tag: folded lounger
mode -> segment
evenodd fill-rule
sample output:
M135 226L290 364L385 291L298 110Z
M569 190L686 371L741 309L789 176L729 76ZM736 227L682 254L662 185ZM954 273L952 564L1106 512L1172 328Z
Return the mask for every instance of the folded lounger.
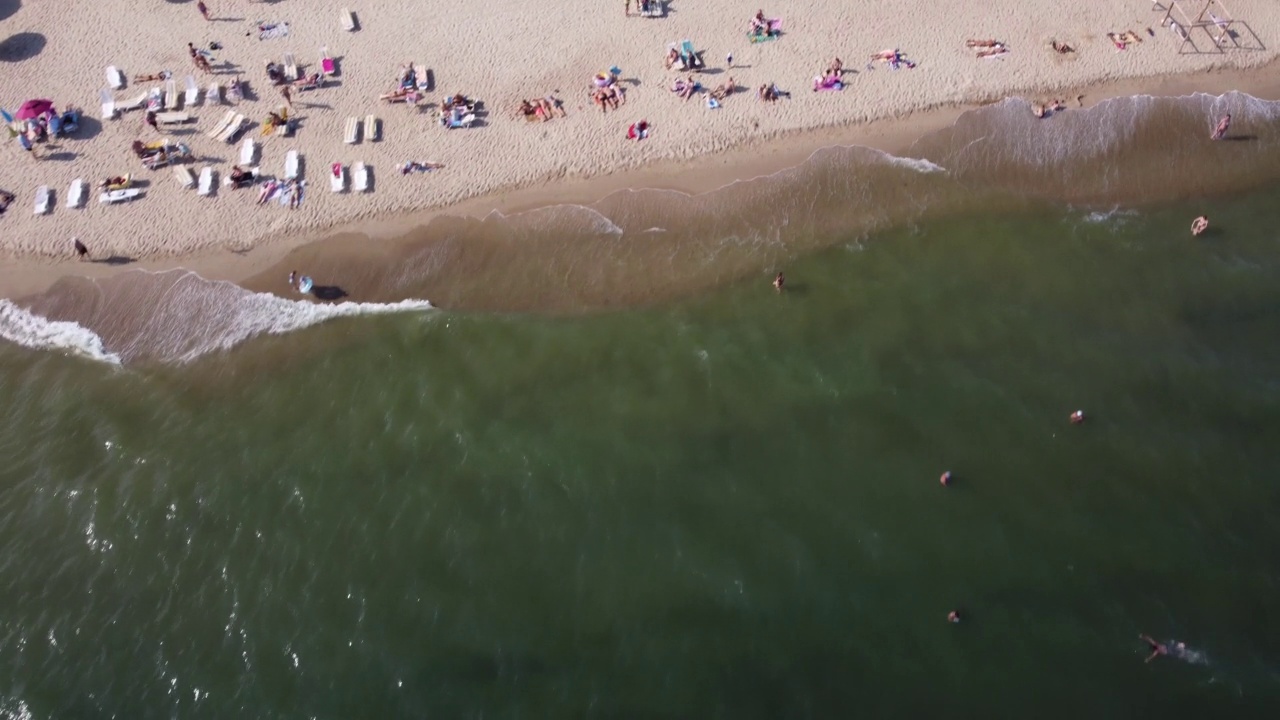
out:
M359 140L359 119L352 117L347 119L344 129L344 142L347 144L356 144Z
M117 90L123 88L125 83L124 73L115 66L108 66L106 69L106 76L110 87Z
M129 188L109 191L100 194L99 198L100 204L113 204L125 201L130 201L138 197L141 191L137 188Z
M212 167L206 166L200 172L197 193L202 196L208 196L212 194L215 183L214 180L214 173Z
M109 89L102 89L100 92L100 97L102 112L102 120L114 119L117 115L117 111L114 99Z
M365 117L363 129L364 139L369 142L373 142L379 139L378 126L378 118L374 115L370 114Z
M73 209L82 207L87 190L87 184L85 180L78 178L71 183L68 192L66 207Z
M355 31L357 28L357 24L355 16L353 12L347 8L342 8L340 16L342 25L345 30L349 32Z
M185 80L184 104L188 108L196 106L199 102L199 89L194 76L188 75Z
M284 177L291 180L299 178L300 162L300 157L297 150L291 150L286 153L284 172Z
M45 185L41 185L36 189L34 205L34 214L39 215L45 214L50 211L51 199L51 192L49 187Z
M253 163L256 158L257 148L256 144L252 137L247 136L242 143L240 155L240 164L247 165Z
M285 53L283 57L284 70L286 79L291 82L299 78L299 73L295 58L292 53Z
M369 187L369 168L362 162L357 162L352 166L353 186L357 192L367 192Z
M165 83L164 96L164 109L167 111L177 110L180 106L181 99L177 89L177 84L175 79L170 79Z
M196 182L196 176L192 169L186 165L174 165L174 174L181 187L188 188L195 186Z

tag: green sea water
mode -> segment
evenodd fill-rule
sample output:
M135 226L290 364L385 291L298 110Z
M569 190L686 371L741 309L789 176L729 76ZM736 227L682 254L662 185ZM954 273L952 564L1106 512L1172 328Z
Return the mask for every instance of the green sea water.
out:
M672 304L571 317L432 312L340 320L178 365L116 366L0 345L0 429L0 716L31 718L904 717L1270 717L1280 705L1280 526L1276 470L1280 454L1280 214L1272 187L1247 196L1107 213L1028 203L1011 212L961 214L853 239L787 261L788 290L774 293L769 272ZM1147 664L1140 632L1188 649ZM1211 207L1214 230L1193 240L1188 220ZM1080 407L1090 419L1079 427L1066 421Z

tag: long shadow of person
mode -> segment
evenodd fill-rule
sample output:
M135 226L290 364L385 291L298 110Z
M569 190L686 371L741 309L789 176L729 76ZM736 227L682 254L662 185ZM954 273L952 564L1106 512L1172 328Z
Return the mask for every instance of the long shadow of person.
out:
M348 293L338 286L321 286L317 285L312 287L312 294L319 299L331 301L341 299L347 297Z

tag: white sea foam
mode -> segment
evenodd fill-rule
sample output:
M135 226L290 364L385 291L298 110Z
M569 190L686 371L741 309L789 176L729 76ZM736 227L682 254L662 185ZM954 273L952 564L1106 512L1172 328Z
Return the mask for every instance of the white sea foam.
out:
M38 350L45 350L74 355L112 364L120 364L121 360L118 355L107 351L101 338L90 330L74 322L62 321L53 321L22 308L7 299L0 299L0 337L19 345Z

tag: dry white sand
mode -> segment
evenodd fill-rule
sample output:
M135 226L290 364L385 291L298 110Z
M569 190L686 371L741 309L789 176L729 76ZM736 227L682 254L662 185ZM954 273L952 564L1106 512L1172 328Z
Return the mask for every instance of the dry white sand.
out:
M80 3L24 1L0 26L0 105L13 112L25 99L38 97L84 108L87 118L79 134L29 156L12 140L6 146L0 185L19 197L0 221L0 249L16 258L62 260L72 257L70 237L80 237L97 257L162 258L217 248L242 251L278 234L305 232L395 211L444 205L497 190L610 172L661 158L687 158L786 133L900 115L942 105L977 102L1013 94L1048 96L1057 90L1116 80L1265 64L1276 55L1269 50L1213 52L1206 34L1194 36L1203 53L1179 53L1180 39L1163 27L1149 0L987 0L976 2L815 0L762 6L767 16L784 18L784 36L772 42L750 44L745 29L760 0L671 0L666 18L624 17L624 0L563 0L550 4L517 0L449 1L349 0L360 30L346 33L340 25L341 0L208 0L215 22L202 20L194 2L108 0ZM287 149L301 152L310 191L300 209L255 205L256 191L221 188L210 198L179 187L170 169L145 171L128 148L132 140L157 138L137 111L99 122L98 92L106 86L104 68L114 63L128 76L171 69L179 82L192 73L203 89L215 78L194 71L185 44L219 41L215 69L232 62L258 98L235 106L256 123L247 132L264 141L260 161L265 173L280 174ZM299 128L293 138L262 138L258 124L282 99L265 78L263 63L292 51L307 73L317 70L321 45L339 60L338 80L317 91L294 94ZM450 131L438 126L433 109L380 103L377 96L394 88L398 68L409 60L432 69L437 86L424 105L456 91L483 100L490 113L480 126ZM698 97L684 102L666 89L675 75L662 67L667 43L691 38L711 69L698 79L711 88L731 77L748 88L710 111ZM193 147L196 170L210 164L223 176L238 159L239 147L211 140L204 134L229 108L200 105L189 110L197 122L164 134ZM117 206L99 205L95 191L84 209L65 208L67 187L75 177L95 184L106 176L131 172L143 181L143 198ZM1262 0L1229 2L1247 45L1280 45L1280 5ZM619 65L628 101L620 111L603 114L587 98L592 74ZM374 192L331 194L326 175L331 162L372 166ZM522 98L550 94L563 98L569 117L538 124L514 117L514 105ZM381 141L343 144L343 121L370 113L382 119ZM812 93L810 80L836 55L846 62L846 91ZM898 47L916 69L866 68L870 53ZM966 38L999 38L1011 49L1002 59L976 59ZM446 170L402 177L396 168L405 160L442 161ZM35 188L41 184L55 189L52 213L37 217L31 212ZM759 102L753 88L771 81L794 95L773 105ZM259 41L257 21L288 21L288 37ZM652 138L638 144L623 138L628 124L643 118L653 124ZM1112 46L1106 32L1134 30L1144 41L1120 53ZM1053 38L1071 44L1077 52L1060 56L1047 47ZM115 98L128 99L156 83L131 84ZM737 68L724 69L724 57L732 51ZM235 74L228 68L215 77L225 82Z

